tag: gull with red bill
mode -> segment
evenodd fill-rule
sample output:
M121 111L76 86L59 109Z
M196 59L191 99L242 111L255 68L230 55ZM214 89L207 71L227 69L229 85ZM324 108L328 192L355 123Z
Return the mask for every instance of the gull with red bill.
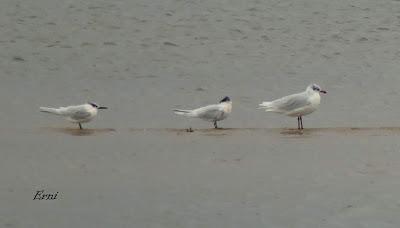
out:
M312 84L307 87L305 91L300 93L294 94L277 99L273 101L259 103L259 109L265 109L266 112L271 112L280 113L292 117L297 117L298 123L298 129L303 129L302 116L307 115L315 111L318 107L321 99L320 94L326 94L327 92L321 89L321 87L316 84Z

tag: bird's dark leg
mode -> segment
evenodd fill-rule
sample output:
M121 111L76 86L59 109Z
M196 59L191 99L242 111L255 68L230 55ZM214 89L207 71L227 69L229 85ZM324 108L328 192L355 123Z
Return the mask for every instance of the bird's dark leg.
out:
M305 129L303 127L302 116L300 116L301 129Z
M81 123L77 123L79 124L79 128L82 130L83 129Z
M302 129L300 127L300 118L299 115L297 119L298 121L298 129Z
M216 130L218 128L217 123L217 121L214 121L214 126Z

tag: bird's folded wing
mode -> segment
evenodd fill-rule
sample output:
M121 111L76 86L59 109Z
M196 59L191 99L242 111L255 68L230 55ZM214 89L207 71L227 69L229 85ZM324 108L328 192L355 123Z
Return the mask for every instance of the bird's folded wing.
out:
M91 113L84 110L75 110L75 111L71 113L70 117L73 119L79 120L80 119L85 119L91 116Z
M60 107L57 109L60 113L61 115L70 116L74 114L75 112L85 110L85 109L79 106L68 106L66 107Z
M197 114L198 117L204 119L214 119L222 115L223 113L223 107L222 107L218 105L210 105L208 106L207 106L200 108L196 110Z
M295 94L280 99L275 101L277 103L275 103L277 108L284 111L290 111L310 105L311 103L308 98L305 94Z

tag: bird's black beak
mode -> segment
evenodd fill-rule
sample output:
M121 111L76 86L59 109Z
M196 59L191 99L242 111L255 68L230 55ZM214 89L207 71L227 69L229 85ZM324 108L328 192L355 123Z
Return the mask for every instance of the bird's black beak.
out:
M108 107L101 106L99 107L97 108L99 109L108 109Z
M323 90L320 90L320 93L327 94L327 91Z

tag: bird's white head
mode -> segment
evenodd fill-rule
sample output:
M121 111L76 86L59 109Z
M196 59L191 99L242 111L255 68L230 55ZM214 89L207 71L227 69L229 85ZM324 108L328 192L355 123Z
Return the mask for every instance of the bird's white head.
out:
M325 94L327 93L327 91L320 89L322 88L318 85L313 83L314 84L312 84L308 86L306 91L311 92L313 92Z
M108 108L103 106L99 106L99 105L93 102L89 102L87 103L93 107L93 108L100 109L108 109Z

